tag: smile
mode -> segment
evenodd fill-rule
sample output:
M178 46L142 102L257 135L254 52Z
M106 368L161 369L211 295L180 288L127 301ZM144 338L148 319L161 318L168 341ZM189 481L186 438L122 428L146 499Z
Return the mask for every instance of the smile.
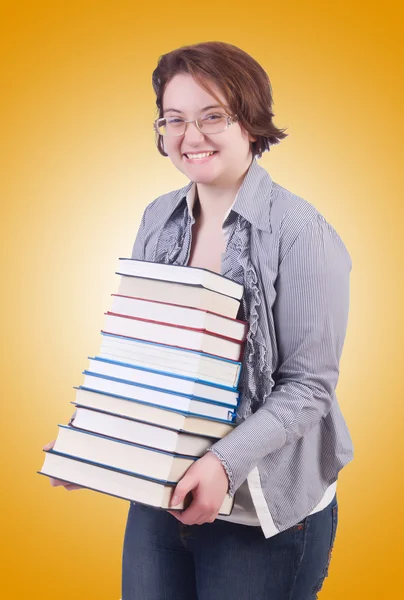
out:
M214 155L218 152L216 151L207 151L209 152L191 153L184 154L184 158L185 158L187 162L199 162L203 161L204 162L208 160Z

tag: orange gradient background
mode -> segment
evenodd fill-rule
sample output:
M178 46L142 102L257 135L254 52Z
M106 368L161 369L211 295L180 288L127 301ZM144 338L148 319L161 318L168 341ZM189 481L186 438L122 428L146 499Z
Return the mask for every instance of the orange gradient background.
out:
M403 194L402 137L402 16L399 2L336 2L174 3L114 1L24 1L0 2L1 92L1 283L2 507L0 596L11 599L72 600L119 600L122 545L128 502L86 490L71 492L51 487L47 478L37 475L43 461L42 446L57 436L57 423L66 423L73 411L74 386L81 384L88 357L98 354L103 316L118 285L115 267L118 256L129 256L144 207L160 194L184 185L187 181L155 148L151 124L156 114L150 76L160 55L182 45L216 39L235 44L251 54L268 71L273 87L277 126L288 128L289 137L259 161L277 182L311 202L339 232L353 260L350 316L337 393L355 445L355 460L340 473L338 492L340 520L329 575L320 594L321 600L402 598L398 564L402 555L403 437L402 264Z

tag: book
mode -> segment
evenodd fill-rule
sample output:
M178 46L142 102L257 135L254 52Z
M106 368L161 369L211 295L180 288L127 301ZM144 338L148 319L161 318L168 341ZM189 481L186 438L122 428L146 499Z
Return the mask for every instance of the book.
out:
M230 421L201 417L188 413L142 402L115 395L82 388L76 388L75 400L71 403L77 408L82 406L111 414L129 418L151 424L160 425L168 429L219 439L233 430L235 425Z
M240 284L222 275L203 268L184 266L146 261L129 258L119 258L117 273L132 276L151 278L155 279L201 286L212 291L240 300L243 293L243 286Z
M236 361L240 361L242 352L243 342L229 338L211 334L205 331L176 326L170 324L153 322L107 312L105 318L104 332L147 341L155 342L198 351Z
M194 329L203 330L216 335L222 336L241 341L244 341L247 333L248 323L243 321L222 316L212 312L192 307L165 302L125 296L116 294L112 294L112 300L110 313L119 314L149 321L164 323Z
M84 372L84 382L76 391L75 414L67 425L60 425L53 449L46 452L41 474L124 499L167 509L173 488L199 457L203 456L216 441L233 430L239 396L240 358L247 332L247 323L236 319L243 290L241 285L208 270L120 258L121 283L119 294L112 294L112 309L106 313L100 356L88 357L89 366ZM227 495L219 514L230 514L234 500ZM176 510L185 509L191 500L190 493ZM201 305L183 304L194 299ZM129 293L121 293L125 286L131 289Z
M190 306L204 310L208 310L227 317L236 318L240 307L240 301L236 299L193 284L184 284L160 280L121 275L117 293L124 296L137 297L150 300L164 301L179 305Z
M144 478L135 473L116 469L68 455L63 455L49 449L46 454L42 469L37 473L55 478L124 499L166 509L172 509L169 504L176 482L161 481ZM227 494L218 514L229 515L233 507L234 499ZM189 503L191 498L189 493L185 500L172 510L183 510Z
M239 395L237 390L223 387L209 383L179 376L129 364L127 363L99 357L88 357L89 361L88 371L102 375L129 381L137 384L155 387L172 391L182 395L191 396L200 400L211 400L234 406L238 405Z
M159 425L148 424L125 417L107 414L99 411L78 406L73 422L72 427L127 442L171 453L192 457L201 457L214 442L212 438L171 430ZM113 444L109 444L113 452ZM100 461L109 464L107 460Z
M241 371L241 363L191 350L146 341L102 332L102 340L98 357L118 360L140 367L158 370L170 374L184 377L230 388L236 390L239 382Z
M197 457L179 455L158 449L145 446L125 440L114 439L103 433L98 433L80 430L75 427L59 425L58 435L54 445L53 450L57 452L122 470L133 472L141 476L164 481L178 482L197 459Z
M205 416L232 421L234 414L234 409L229 405L221 404L211 401L203 401L197 400L190 396L180 395L168 390L163 390L149 386L141 386L129 381L125 380L116 379L87 371L84 371L84 381L81 387L91 390L109 393L159 406L171 408L185 412L193 413L194 415Z

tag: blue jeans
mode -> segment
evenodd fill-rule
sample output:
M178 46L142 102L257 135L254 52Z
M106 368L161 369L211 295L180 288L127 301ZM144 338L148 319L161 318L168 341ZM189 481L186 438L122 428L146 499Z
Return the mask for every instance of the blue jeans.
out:
M270 538L265 538L260 527L242 525L219 520L201 525L185 526L166 511L132 503L130 505L123 547L122 600L315 600L327 574L338 523L338 506L336 494L331 503L321 511L309 516L294 526Z

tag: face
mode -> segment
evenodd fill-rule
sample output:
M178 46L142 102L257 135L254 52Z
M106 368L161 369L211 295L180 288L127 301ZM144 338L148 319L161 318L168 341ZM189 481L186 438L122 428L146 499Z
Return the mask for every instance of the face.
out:
M238 181L245 173L250 165L252 158L250 147L250 142L255 140L236 122L223 132L207 135L200 132L194 123L189 123L184 135L178 137L164 136L164 147L166 152L174 165L192 181L209 186L226 186ZM176 74L167 85L163 97L163 117L178 116L187 120L191 120L213 114L225 114L232 115L230 109L224 110L210 93L201 88L190 74ZM213 155L206 158L192 158L188 155L208 152L212 151ZM226 107L227 105L224 97L214 84L209 84ZM216 106L207 111L205 107Z

